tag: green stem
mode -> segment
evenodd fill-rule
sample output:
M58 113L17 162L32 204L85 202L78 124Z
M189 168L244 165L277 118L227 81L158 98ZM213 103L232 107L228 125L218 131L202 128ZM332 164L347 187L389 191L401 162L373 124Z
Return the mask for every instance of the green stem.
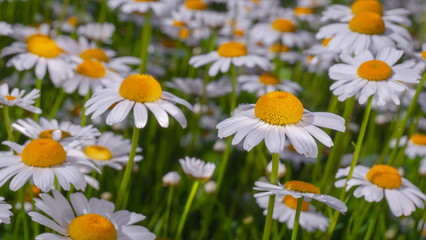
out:
M147 62L148 54L148 49L152 32L151 19L151 12L149 11L145 13L144 19L144 23L142 31L141 42L141 52L140 56L141 60L141 64L139 66L139 72L142 73L146 73Z
M22 220L23 218L22 224L24 235L24 239L27 240L29 239L28 219L27 218L24 206L25 204L25 187L23 187L19 190L20 200L21 206L20 213L22 216ZM30 190L31 192L31 189Z
M196 180L193 184L189 195L187 201L185 205L183 214L181 216L178 226L177 234L176 235L175 240L180 240L181 238L183 228L188 214L194 198L198 188L200 184L200 181Z
M304 197L302 197L298 199L297 204L296 213L295 217L293 230L292 233L291 240L296 240L297 238L298 230L299 226L299 222L300 214L303 202Z
M64 0L64 3L63 1L61 12L58 20L59 24L59 26L57 30L58 33L56 34L61 35L62 30L61 28L61 24L62 24L66 14L66 12L68 8L70 1L71 0Z
M52 108L51 112L49 114L49 120L53 119L56 115L56 114L61 106L65 95L64 90L61 88L60 88L57 96L53 107ZM83 109L84 111L84 107L83 105Z
M37 88L40 92L38 93L40 93L40 97L36 98L35 105L35 107L40 108L41 104L42 88L42 80L38 78L37 77L36 84L36 90ZM39 117L39 114L34 114L33 119L34 121L38 121Z
M85 112L86 110L85 105L87 101L91 96L91 91L89 91L85 96L84 100L83 101L82 109L81 118L81 124L79 124L83 127L86 126L86 116Z
M236 77L237 79L236 72L236 67L232 64L231 63L230 71L231 71L232 89L231 96L230 111L230 115L231 117L232 112L235 108L237 103L236 92Z
M369 240L374 232L375 232L377 225L377 219L381 212L380 211L380 203L378 203L376 207L375 205L375 209L373 214L371 218L370 217L370 221L367 232L365 235L364 240Z
M270 237L272 223L272 219L275 202L275 195L271 195L269 198L267 214L264 229L262 240L268 240ZM270 179L271 184L272 184L276 185L278 181L278 176L279 154L277 153L273 153L272 156L272 169Z
M28 181L29 193L31 201L33 211L34 210L36 209L34 198L34 193L32 189L32 186L30 181ZM33 221L34 236L37 236L39 233L39 226L37 222Z
M119 189L115 205L117 209L121 209L125 195L126 192L129 184L132 171L134 162L134 158L136 154L136 149L139 141L140 129L135 126L133 128L132 143L131 150L129 156L129 160L127 164L121 184L119 188Z
M107 8L107 0L102 0L101 5L101 6L98 18L98 22L100 23L104 23L106 18Z
M168 234L168 230L169 224L170 213L171 205L173 197L174 188L172 185L169 190L168 196L167 199L166 211L163 222L164 230L163 237L166 238L167 238Z
M229 158L231 151L231 145L232 139L230 138L228 138L226 142L226 148L223 154L223 157L221 162L217 180L217 185L216 192L218 193L222 183L226 169L226 168Z
M8 137L8 140L13 142L14 140L14 136L12 132L12 128L10 122L9 111L9 107L5 105L3 107L3 113L4 121Z

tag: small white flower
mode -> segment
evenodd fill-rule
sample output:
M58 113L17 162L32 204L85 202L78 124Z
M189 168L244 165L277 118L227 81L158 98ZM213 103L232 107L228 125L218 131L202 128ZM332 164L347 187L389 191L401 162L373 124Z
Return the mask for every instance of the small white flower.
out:
M9 210L13 207L9 204L5 203L4 198L5 197L0 197L0 223L10 224L10 217L14 214Z
M217 187L217 183L215 181L211 180L209 181L204 185L204 189L206 193L210 195L214 193L215 193Z
M179 159L179 162L184 172L189 176L197 180L207 180L211 178L213 174L216 167L215 163L207 162L207 163L204 161L193 157L193 158L186 156L185 159Z
M38 114L39 114L43 111L41 109L34 106L32 105L35 103L35 99L39 98L40 96L40 92L38 89L34 89L30 92L24 96L25 92L25 90L19 90L18 88L14 88L11 92L9 92L9 88L7 84L2 84L0 87L0 108L2 108L2 105L9 106L9 107L13 106L17 106L31 112Z
M99 41L105 43L111 43L112 41L112 36L115 30L115 26L113 24L109 23L102 23L104 24L96 23L88 23L88 24L78 27L77 32L80 35L84 36L89 39L95 41Z
M175 6L177 2L174 0L167 0L145 1L123 0L108 0L108 6L112 9L120 8L122 12L127 14L132 13L146 13L151 10L157 16L162 16L168 14Z
M170 171L162 177L162 180L163 186L175 186L179 185L181 181L181 177L178 172L174 171Z
M261 97L267 93L278 90L289 92L292 94L297 95L298 92L302 91L302 87L297 83L287 79L281 79L271 73L266 72L259 75L242 75L238 77L238 81L240 85L241 90L244 90L250 93L256 93L256 97Z

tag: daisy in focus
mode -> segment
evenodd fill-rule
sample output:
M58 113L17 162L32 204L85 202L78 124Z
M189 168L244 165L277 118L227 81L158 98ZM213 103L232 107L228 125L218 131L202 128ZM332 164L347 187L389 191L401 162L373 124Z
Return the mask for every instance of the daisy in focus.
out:
M419 82L420 76L417 71L413 69L415 61L406 61L400 64L396 64L403 55L403 51L391 48L384 48L374 57L370 51L365 51L360 54L353 57L343 52L340 56L343 62L332 66L329 70L329 77L336 81L329 87L334 95L338 96L339 102L356 95L360 104L364 104L370 96L373 96L373 104L382 105L389 101L393 101L397 105L401 104L398 95L409 88L403 83L410 83L415 84Z
M276 185L270 183L258 181L255 182L255 186L253 189L261 192L254 194L254 198L264 198L272 195L283 196L290 196L296 199L303 197L305 202L309 202L313 199L324 203L330 207L344 214L347 210L345 203L334 197L327 195L321 194L319 188L310 183L299 181L289 181L282 185L279 183ZM278 196L277 199L281 199ZM287 200L290 201L295 201L293 200Z
M39 98L40 96L40 92L38 89L34 89L30 92L24 96L25 92L25 90L19 90L18 88L14 88L13 90L9 92L9 88L8 84L2 84L0 87L0 108L4 106L12 107L13 106L17 106L28 111L38 114L39 114L43 111L41 109L34 106L32 105L35 103L35 99Z
M75 189L80 190L84 190L87 184L84 177L79 168L83 166L97 170L95 166L88 161L71 156L67 154L70 148L74 147L73 144L64 146L56 140L52 139L37 139L29 142L25 145L20 145L16 143L4 140L3 144L11 148L18 155L0 155L0 186L4 185L9 179L12 179L9 185L10 190L16 191L26 184L28 180L32 181L34 185L44 192L47 192L54 188L56 180L63 190L70 190L70 183L74 185Z
M229 71L231 64L237 66L245 66L251 68L257 66L265 70L270 70L270 62L265 58L255 55L248 55L247 48L243 43L235 42L229 42L223 44L218 47L217 51L213 51L205 55L195 56L189 60L189 64L195 68L212 63L210 67L208 72L211 77L215 76L220 72L225 73Z
M53 230L58 233L43 233L37 236L36 239L103 239L134 240L143 239L150 240L155 240L155 235L146 228L135 224L145 219L144 215L124 210L115 211L115 207L113 203L104 199L92 198L88 201L82 193L74 193L70 195L70 203L59 191L53 190L52 195L46 194L40 194L40 199L34 199L36 207L46 214L48 217L37 212L30 212L29 216L36 222Z
M193 158L187 156L185 159L179 159L179 162L185 174L191 178L195 179L196 180L205 181L209 180L212 176L216 167L215 163L207 162L207 163L204 161L193 157Z
M314 137L326 146L329 147L333 146L333 141L320 127L324 127L343 132L345 129L344 119L337 115L325 112L310 112L304 108L299 99L292 94L287 92L275 91L266 94L257 100L256 104L247 105L244 110L221 122L217 126L219 139L235 134L231 144L236 145L244 139L243 148L248 151L257 145L264 139L267 149L272 153L279 153L284 150L287 138L298 153L303 154L307 157L317 157L318 153L317 144Z
M122 122L133 108L134 123L137 128L144 128L148 120L148 109L153 113L158 122L161 127L168 127L169 123L168 113L175 118L184 129L187 124L186 118L180 109L175 106L176 103L182 104L192 111L192 106L186 101L166 91L162 91L162 87L156 79L150 75L144 74L133 74L123 80L97 92L85 103L86 111L86 115L92 114L92 119L94 119L102 114L110 108L111 108L105 122L109 125Z
M424 202L426 198L425 194L418 188L409 181L401 176L397 169L387 165L375 165L370 168L363 166L355 166L352 178L347 182L346 191L357 185L358 187L353 193L356 198L364 197L367 202L380 202L385 197L391 211L396 217L404 216L408 216L418 208L424 208ZM349 173L350 167L342 169L339 169L335 176L337 180L334 185L338 188L345 187L346 177Z
M265 72L259 75L242 75L238 77L238 81L240 85L241 90L244 90L250 93L255 93L258 98L270 92L279 90L291 93L292 94L297 95L298 92L302 91L302 87L297 83L287 79L280 79L275 75L269 72Z
M13 214L10 210L12 207L11 205L6 203L4 197L0 197L0 224L3 223L8 224L10 223L10 219Z

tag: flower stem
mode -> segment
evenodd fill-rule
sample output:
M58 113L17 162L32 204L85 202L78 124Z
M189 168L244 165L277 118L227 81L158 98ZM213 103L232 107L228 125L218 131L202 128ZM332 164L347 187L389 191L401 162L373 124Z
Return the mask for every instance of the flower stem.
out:
M133 128L132 143L131 150L129 156L129 160L127 164L121 184L119 188L119 189L115 205L117 209L121 209L125 195L127 191L128 184L129 184L134 162L134 158L136 154L136 149L139 141L140 129L135 126Z
M231 97L230 114L231 115L233 110L235 109L237 103L236 94L236 77L237 79L236 72L236 68L232 63L230 67L231 74L232 88Z
M98 23L104 23L106 18L107 8L107 0L102 0L101 2L101 6L98 18Z
M291 240L296 240L297 238L298 231L299 225L299 220L302 206L304 197L302 197L298 199L297 204L295 217L293 229L292 233Z
M272 223L272 219L275 201L275 195L271 195L269 198L267 214L264 229L263 236L262 240L268 240L270 236ZM276 185L278 181L278 174L279 154L277 153L273 153L272 156L272 169L270 179L271 184L272 184Z
M91 96L91 91L89 91L86 95L83 101L82 111L81 116L81 121L80 125L83 127L86 126L86 116L85 112L86 110L85 105L87 101Z
M198 188L200 184L200 181L196 180L193 184L189 195L187 201L185 205L183 214L181 216L178 226L177 234L176 235L175 240L180 240L181 238L182 231L188 214L194 198Z
M34 198L35 197L34 194L32 187L32 185L30 181L28 181L29 193L31 199L32 209L35 210L36 208ZM34 236L37 236L39 233L39 226L37 222L33 221Z
M152 32L151 19L151 11L149 11L145 13L144 19L144 23L142 31L141 42L141 52L140 56L141 60L141 64L139 66L139 71L142 75L142 73L146 73L147 62L148 54L148 49Z
M170 212L172 200L173 198L174 186L171 186L168 193L167 201L166 210L163 222L164 230L163 237L166 239L168 235L169 220L170 216Z
M42 84L42 80L38 78L37 77L36 84L36 90L37 88L40 92L40 97L36 98L35 103L35 107L40 108L41 104ZM33 119L34 121L38 121L39 117L39 114L34 114Z
M4 121L9 141L14 141L14 136L12 132L12 128L10 122L9 111L9 107L5 105L3 107L3 113Z
M49 114L49 120L53 119L56 115L57 112L61 106L63 101L64 97L65 94L63 89L61 88L60 88L57 96L55 102L54 106L52 108L51 112Z
M24 239L27 240L29 239L28 219L27 218L24 205L25 205L25 187L21 187L21 188L19 191L21 207L20 212L22 216L23 222L22 220L22 224L24 235ZM30 190L31 192L31 189Z

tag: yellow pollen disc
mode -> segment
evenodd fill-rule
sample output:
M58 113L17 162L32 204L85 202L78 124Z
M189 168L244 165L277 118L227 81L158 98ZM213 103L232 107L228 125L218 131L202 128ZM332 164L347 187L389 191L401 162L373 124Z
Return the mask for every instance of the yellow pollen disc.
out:
M31 202L32 200L32 195L34 198L38 197L41 191L37 186L33 185L31 185L31 188L27 187L26 189L25 187L25 201L27 202ZM30 194L30 191L32 191L32 194Z
M327 46L332 39L334 37L329 37L331 38L327 38L322 41L322 45L325 47L327 47Z
M287 92L277 91L269 92L258 99L255 105L255 113L256 117L270 124L274 125L278 125L295 124L302 118L304 109L302 104L299 99L292 94Z
M226 57L238 57L242 56L247 55L247 49L245 45L241 43L237 42L230 42L220 45L217 51L219 56Z
M91 78L100 78L105 76L106 74L106 70L104 66L101 62L96 60L86 59L81 64L77 66L76 71L78 73L82 75L84 75Z
M270 73L262 73L259 77L259 82L263 83L264 84L268 84L273 85L278 84L280 83L280 79L276 76Z
M363 34L376 35L383 34L385 31L385 24L380 15L376 13L372 12L362 12L357 14L353 17L352 18L349 23L349 27L352 31Z
M23 150L21 156L23 162L27 165L37 167L50 167L62 164L66 159L66 153L64 149L60 143L52 139L38 139L30 142Z
M121 96L129 100L143 103L146 102L152 102L158 100L162 95L162 89L160 85L156 79L150 75L144 74L133 74L123 80L119 89L119 92Z
M299 181L293 180L295 181L290 181L286 182L284 186L287 190L291 190L304 193L309 193L320 194L320 189L312 184L307 182Z
M410 139L414 144L419 145L426 145L426 135L424 134L417 133L412 135L411 135Z
M117 240L117 231L112 223L106 218L100 215L92 213L88 213L90 214L85 214L77 217L73 219L68 228L69 235L71 239L80 240Z
M188 28L183 28L179 30L179 38L183 39L187 39L189 37L190 33Z
M109 149L105 147L97 145L89 145L91 146L87 146L84 150L85 155L86 155L90 158L95 160L104 161L108 160L112 158L112 155Z
M244 30L239 29L235 29L233 32L234 36L243 37L245 34Z
M48 58L54 58L58 56L62 51L62 49L58 47L55 41L48 37L46 36L41 35L37 36L31 37L28 40L27 46L27 50L32 53L38 56Z
M351 9L351 10L353 14L357 14L363 12L373 12L378 14L381 15L383 14L383 8L381 4L377 1L371 0L367 1L357 1L352 4Z
M203 1L199 0L187 0L185 3L185 7L192 10L198 10L202 11L207 9L207 6Z
M392 70L387 63L384 62L379 60L372 60L364 62L360 65L357 71L358 76L362 78L366 79L370 81L380 81L388 79L392 74Z
M77 18L74 16L70 16L72 17L68 18L67 22L72 26L76 26L78 22Z
M294 12L294 14L298 16L302 15L306 15L313 14L313 8L305 7L295 7Z
M25 39L26 44L27 43L34 39L38 37L48 37L45 35L43 35L39 33L34 33L36 34L33 34L29 36Z
M426 51L422 51L421 54L421 56L424 57L422 58L426 60Z
M279 18L280 19L276 19L272 24L272 28L278 31L283 32L294 32L296 31L296 27L292 21L287 19Z
M401 185L401 177L397 169L387 165L374 165L369 171L367 174L367 178L369 181L382 188L388 188L392 189L399 188Z
M182 21L174 20L173 22L173 26L178 27L185 27L186 25L186 23Z
M276 44L272 45L269 49L269 51L273 53L277 53L279 52L284 53L289 51L289 48L287 46L280 44Z
M18 97L7 95L5 97L8 101L12 101L16 99Z
M56 129L52 129L48 130L44 130L39 133L39 138L44 139L52 139L52 135L55 130L58 130ZM71 137L71 134L69 132L60 130L61 132L61 140L68 137Z
M109 58L103 50L98 48L90 48L80 53L80 57L84 60L89 59L93 59L104 62L109 62Z
M297 209L297 205L298 199L295 198L290 195L286 195L283 199L283 203L289 207L293 209ZM301 211L308 211L309 209L309 202L303 201Z

